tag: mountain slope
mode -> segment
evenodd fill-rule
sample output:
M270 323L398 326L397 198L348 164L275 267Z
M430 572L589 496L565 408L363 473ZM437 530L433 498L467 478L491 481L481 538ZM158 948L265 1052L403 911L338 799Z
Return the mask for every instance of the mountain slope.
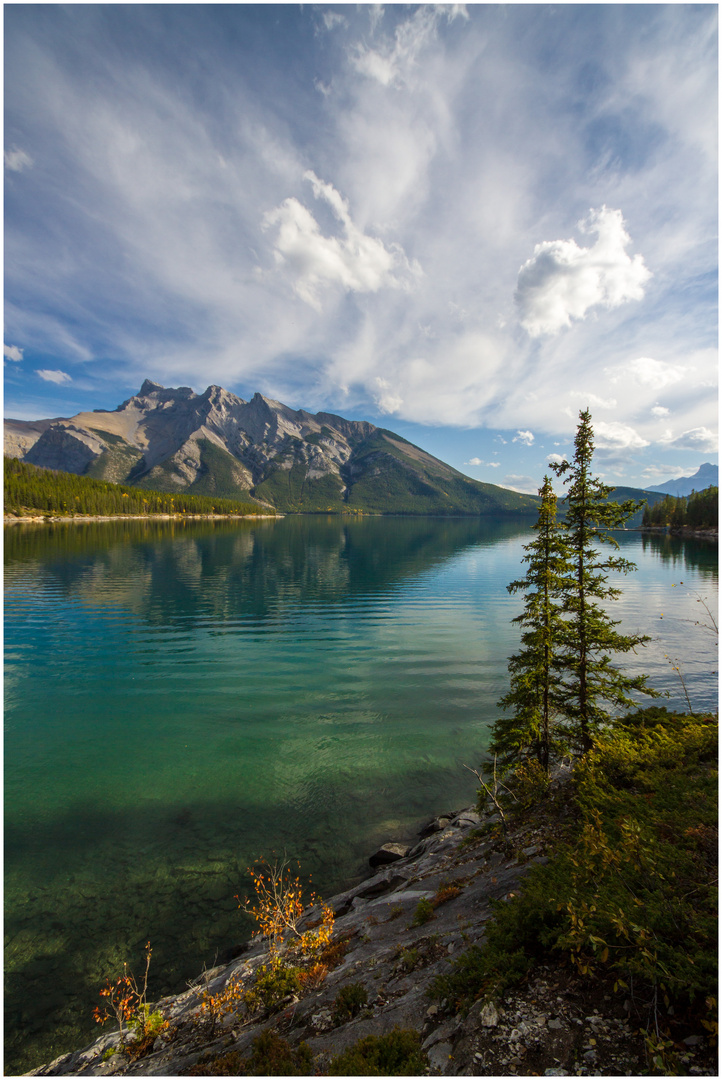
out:
M112 411L98 410L46 421L5 420L5 453L35 465L149 489L233 498L254 498L283 512L358 511L377 513L471 514L535 512L539 499L471 479L392 432L363 421L350 421L330 413L310 414L256 394L250 403L214 385L199 395L188 387L166 388L146 379L139 392Z
M678 497L690 495L692 491L700 492L711 486L718 486L718 466L707 462L702 464L694 475L687 477L681 477L669 480L660 485L649 486L646 490L668 494Z

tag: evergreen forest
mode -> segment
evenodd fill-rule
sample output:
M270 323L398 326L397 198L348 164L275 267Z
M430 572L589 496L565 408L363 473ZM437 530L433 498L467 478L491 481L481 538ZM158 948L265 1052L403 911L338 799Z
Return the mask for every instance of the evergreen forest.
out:
M57 516L94 515L112 516L119 515L208 515L213 514L238 516L276 514L273 509L255 503L179 493L165 493L120 485L74 474L37 467L18 459L4 457L4 500L5 514L20 517L33 513Z
M664 499L651 506L647 505L644 509L642 523L642 527L658 527L669 526L673 529L707 529L716 528L718 524L718 486L711 486L700 492L693 492L687 497L675 497L667 494Z

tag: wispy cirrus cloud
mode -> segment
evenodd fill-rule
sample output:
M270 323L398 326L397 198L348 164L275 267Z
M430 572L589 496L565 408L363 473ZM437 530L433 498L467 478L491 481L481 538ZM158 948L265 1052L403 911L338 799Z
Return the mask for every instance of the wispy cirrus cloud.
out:
M23 149L14 148L4 152L4 163L6 168L14 172L21 172L32 167L34 163L33 159Z

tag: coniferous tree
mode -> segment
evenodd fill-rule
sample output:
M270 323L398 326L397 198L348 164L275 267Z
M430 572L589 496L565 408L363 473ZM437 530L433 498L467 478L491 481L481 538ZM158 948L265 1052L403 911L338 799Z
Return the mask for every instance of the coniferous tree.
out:
M506 586L511 593L525 589L524 611L512 621L524 628L521 638L522 650L509 659L510 690L498 703L501 708L511 711L511 715L497 719L492 732L491 751L499 755L502 762L507 765L531 750L544 770L548 771L552 749L559 744L554 726L561 702L557 651L563 634L561 600L565 591L565 582L573 570L562 527L557 520L557 501L549 477L545 476L543 485L539 490L541 501L537 523L533 527L537 533L536 539L524 546L527 569L525 577Z
M591 466L594 449L590 410L582 411L575 439L575 454L572 462L550 463L551 467L567 486L565 523L567 545L574 565L565 587L564 608L566 617L560 642L566 674L562 688L563 707L582 750L591 748L593 732L610 719L609 706L619 708L634 704L629 692L635 691L657 696L647 685L645 675L627 676L611 665L612 654L632 652L650 638L640 635L623 635L614 630L618 622L611 619L603 604L620 596L620 590L608 585L608 572L627 573L635 569L635 564L619 556L606 555L599 545L606 544L618 549L618 542L605 530L622 526L641 504L631 499L619 504L608 500L614 489L592 475Z

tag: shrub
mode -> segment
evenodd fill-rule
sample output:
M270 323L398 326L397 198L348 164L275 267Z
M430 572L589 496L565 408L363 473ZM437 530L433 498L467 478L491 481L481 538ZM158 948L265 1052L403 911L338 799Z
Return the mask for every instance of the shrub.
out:
M431 903L434 909L444 903L448 902L461 894L463 886L456 882L441 882L438 887L435 896L432 898Z
M328 1069L332 1075L349 1076L420 1076L428 1067L427 1055L421 1050L419 1033L408 1029L395 1028L383 1037L368 1036L358 1041L343 1053L333 1058Z
M304 1041L295 1050L274 1030L270 1029L261 1033L252 1043L252 1053L247 1062L247 1071L249 1075L266 1076L287 1076L310 1075L312 1070L312 1052Z
M517 765L510 776L509 785L516 799L515 810L526 811L538 803L546 795L550 782L550 778L546 769L535 759L530 759Z
M231 1076L255 1075L262 1076L283 1076L312 1075L312 1055L309 1047L304 1041L294 1050L275 1030L268 1030L261 1033L252 1043L252 1052L250 1057L244 1059L238 1050L204 1061L190 1070L190 1075Z
M318 957L319 962L327 966L328 969L332 969L342 962L349 948L352 938L357 935L358 930L353 929L340 936L335 942L329 943L320 950Z
M547 865L532 869L522 884L519 897L494 905L483 948L473 947L456 961L451 972L434 980L431 995L466 1007L478 996L495 996L521 977L535 961L555 949L565 950L581 975L592 976L603 966L611 968L621 989L631 984L651 1002L649 1022L665 1039L665 1011L672 1005L678 1020L688 1006L690 1016L707 1013L706 1023L712 1023L717 974L716 844L717 832L717 718L684 717L653 708L627 716L604 732L575 768L574 783L579 819L567 843L560 844Z
M260 969L252 987L245 992L245 1002L251 1012L266 1008L272 1009L280 1004L283 999L292 994L298 993L301 988L300 983L301 969L282 963L277 959L267 965L263 965Z
M344 1023L356 1016L367 1003L368 997L365 987L360 983L350 983L340 989L334 1001L334 1019L337 1024Z
M210 1035L214 1033L216 1025L221 1018L233 1012L237 1012L244 997L244 989L240 981L236 978L232 978L223 989L215 994L211 994L206 987L202 992L200 1005L197 1015L197 1022L202 1024L207 1022L210 1030Z
M316 921L314 928L301 932L298 927L307 905L303 901L303 888L298 876L293 876L289 863L285 860L271 864L261 858L256 869L249 867L248 871L257 897L253 903L246 897L243 901L237 896L239 907L253 917L259 928L254 934L270 938L270 951L273 956L280 948L285 936L289 935L294 945L304 956L320 951L328 945L331 939L335 918L334 912L327 906L322 906L320 923ZM316 893L311 893L308 906L313 906L317 901Z
M411 927L416 927L424 924L434 918L434 906L430 900L426 898L422 898L417 904L411 924Z

